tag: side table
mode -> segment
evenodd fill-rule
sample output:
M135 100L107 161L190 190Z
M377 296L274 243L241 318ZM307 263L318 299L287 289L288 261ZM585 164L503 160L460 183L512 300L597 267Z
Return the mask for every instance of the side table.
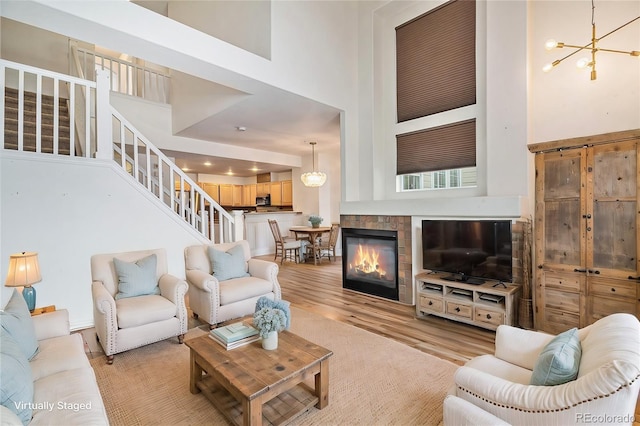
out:
M31 316L34 316L50 312L52 312L56 311L55 305L50 305L44 307L36 308L31 312Z

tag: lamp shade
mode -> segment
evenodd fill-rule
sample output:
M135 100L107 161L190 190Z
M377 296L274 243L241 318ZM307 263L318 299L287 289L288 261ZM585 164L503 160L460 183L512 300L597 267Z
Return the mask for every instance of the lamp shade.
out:
M311 141L310 144L312 148L313 171L304 173L301 176L301 180L305 186L310 187L319 187L323 185L326 181L327 175L323 172L316 171L315 154L315 148L316 142Z
M7 276L5 282L5 286L12 287L25 287L41 281L42 279L40 272L38 261L38 254L34 252L21 252L23 253L12 254L10 258Z
M322 172L318 172L314 171L315 172L308 172L301 175L301 179L304 185L308 187L320 187L325 183L327 178L326 174Z

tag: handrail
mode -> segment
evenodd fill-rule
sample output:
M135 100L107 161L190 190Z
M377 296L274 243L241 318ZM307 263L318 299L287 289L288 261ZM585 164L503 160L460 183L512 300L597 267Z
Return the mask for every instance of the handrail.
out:
M93 68L89 71L86 67L88 66L87 60L81 61L78 58L78 63L84 76L90 79L95 73L95 67L98 66L103 69L108 70L111 75L111 90L116 92L138 97L156 102L169 103L169 86L170 76L160 71L144 66L136 64L130 61L99 53L78 47L72 44L72 49L85 58L89 58Z
M201 233L214 241L214 218L216 211L219 216L218 227L219 242L224 242L225 225L231 228L234 224L234 218L203 190L185 173L136 129L131 123L112 107L111 111L112 115L119 123L119 134L113 134L114 146L120 144L119 148L120 152L127 152L126 147L130 146L133 152L132 163L127 162L127 156L120 155L120 166L167 205L164 195L165 182L163 178L164 166L168 166L168 173L170 189L169 206ZM155 191L153 187L153 181L150 173L143 174L144 178L140 181L141 148L142 147L145 164L144 170L151 170L153 155L158 159L156 163L158 172L157 181L162 190ZM128 144L126 135L127 131L132 135ZM206 226L207 222L211 232L209 237ZM207 212L205 202L209 202L209 208ZM200 211L199 216L192 213ZM230 233L232 236L232 229L227 229ZM208 212L208 220L204 213ZM131 164L131 170L126 166ZM180 193L177 197L176 192Z
M36 152L43 152L43 139L51 137L51 154L61 154L60 141L63 131L60 127L60 100L70 100L75 103L69 104L69 154L64 154L73 157L88 157L92 155L91 146L92 134L90 133L91 107L95 102L97 84L91 81L6 60L0 58L0 71L2 83L2 87L15 89L18 93L18 111L9 118L16 121L17 140L15 150L24 151L25 103L25 92L35 92L35 142L32 150ZM74 152L75 142L75 133L72 129L72 122L83 119L85 131L84 149L82 153ZM43 96L52 97L52 124L43 123ZM4 131L3 148L8 149L7 135L11 132L6 128L5 111L5 93L3 93L2 100L0 104L2 111L0 118L0 126ZM84 115L76 119L75 93L78 86L87 94L86 99L82 100L79 111L84 111ZM62 88L67 90L67 99L60 93Z
M108 103L108 77L101 78L96 82L9 61L0 59L0 83L2 87L15 88L18 93L18 112L9 115L11 125L17 127L17 144L8 143L5 115L6 104L5 96L0 96L0 128L5 129L0 144L0 149L27 152L49 153L57 156L112 159L138 182L203 236L213 242L232 241L241 237L241 221L226 211L194 181L143 135L125 118ZM60 127L58 123L59 107L61 86L68 87L71 101L83 103L87 130L86 149L81 153L71 147L68 155L59 151L59 139ZM35 146L24 141L25 119L25 95L31 90L30 83L35 83L35 101L36 113ZM44 125L42 118L42 102L44 95L50 96L48 92L53 93L53 124ZM53 127L53 147L51 152L42 150L43 132L45 127L50 134ZM93 107L96 111L100 134L90 124ZM79 99L84 96L72 96L80 86L87 96L87 100ZM74 120L73 107L69 119L71 128ZM95 151L90 150L91 140L96 141ZM73 144L73 132L70 127L70 143Z

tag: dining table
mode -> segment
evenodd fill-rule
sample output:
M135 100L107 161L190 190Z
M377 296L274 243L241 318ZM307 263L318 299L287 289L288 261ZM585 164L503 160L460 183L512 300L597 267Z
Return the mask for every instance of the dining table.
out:
M294 233L297 240L302 238L307 237L311 246L315 266L317 263L317 248L316 241L318 237L324 233L330 232L331 227L325 226L314 227L310 226L294 226L290 228L289 227L289 231Z

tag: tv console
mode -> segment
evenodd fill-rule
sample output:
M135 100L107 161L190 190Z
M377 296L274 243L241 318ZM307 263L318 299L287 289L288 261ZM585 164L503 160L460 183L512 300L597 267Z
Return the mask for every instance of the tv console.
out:
M444 276L441 278L448 281L461 282L476 285L484 284L487 280L480 278L472 277L462 274L453 274L455 275L450 275Z
M493 330L502 324L511 325L516 325L517 298L521 290L521 285L488 280L480 284L471 284L467 282L451 280L451 275L446 273L433 273L425 272L416 275L416 314L418 318L423 318L429 315L433 315Z

